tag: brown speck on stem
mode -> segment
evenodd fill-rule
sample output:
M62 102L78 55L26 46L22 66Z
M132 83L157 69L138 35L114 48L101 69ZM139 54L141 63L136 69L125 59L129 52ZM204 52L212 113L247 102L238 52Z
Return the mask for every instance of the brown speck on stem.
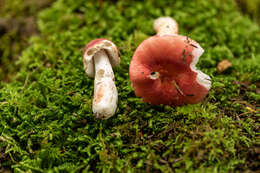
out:
M96 93L95 94L97 95L94 96L95 100L93 100L97 103L98 103L102 100L101 99L104 95L104 93L103 86L100 86L100 89L99 87Z
M104 75L105 71L102 69L100 69L97 73L96 77L97 75L97 79L99 79L99 80L104 77Z

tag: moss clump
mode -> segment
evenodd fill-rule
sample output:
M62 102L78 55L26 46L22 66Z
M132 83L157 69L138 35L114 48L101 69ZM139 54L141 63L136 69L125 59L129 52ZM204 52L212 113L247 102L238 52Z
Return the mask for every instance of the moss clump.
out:
M19 62L21 69L17 74L16 80L8 84L2 83L0 91L0 161L2 169L11 169L15 172L31 171L36 172L190 172L227 172L256 171L259 166L259 161L257 157L258 148L256 134L258 127L259 107L260 57L260 43L259 27L249 19L240 14L234 1L230 0L200 1L183 1L151 0L143 2L126 0L114 2L106 1L88 1L58 0L49 8L40 13L37 20L42 36L31 38L31 46L23 52ZM200 43L206 51L198 65L200 69L211 76L213 80L213 86L207 98L200 104L183 106L175 108L167 106L154 106L141 102L140 98L136 98L130 84L128 72L129 63L134 50L139 43L148 36L155 34L151 26L154 18L165 15L172 16L180 23L180 34L189 36ZM93 79L89 79L84 72L82 62L83 46L91 40L99 37L103 37L113 40L118 46L121 53L122 62L120 67L115 70L116 82L119 93L119 100L117 114L107 121L98 121L93 118L91 107L91 101L93 93ZM233 66L231 70L222 74L217 74L216 66L222 59L227 59L232 62Z

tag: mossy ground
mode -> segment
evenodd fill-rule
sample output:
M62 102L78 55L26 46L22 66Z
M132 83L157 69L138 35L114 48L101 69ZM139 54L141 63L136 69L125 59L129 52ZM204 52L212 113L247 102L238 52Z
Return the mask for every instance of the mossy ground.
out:
M254 172L259 168L259 107L260 97L259 93L260 77L260 31L258 25L251 21L248 17L242 16L233 0L219 0L169 1L165 0L133 1L128 0L120 1L112 1L58 0L49 8L39 13L37 22L41 35L32 37L30 41L30 47L23 51L18 63L21 68L9 84L1 82L0 97L0 170L11 170L15 172L193 172ZM128 71L129 63L135 49L140 42L149 36L155 34L152 27L153 20L157 17L166 15L174 17L179 23L180 29L180 34L189 36L200 43L206 51L199 61L198 68L210 75L213 80L212 88L203 102L199 104L180 107L154 106L142 102L140 98L135 97L133 90L130 84ZM115 70L116 82L119 94L118 108L115 116L110 119L103 121L94 119L92 114L91 105L93 92L93 80L86 76L83 69L82 58L84 45L93 39L101 37L107 38L113 41L119 48L121 56L121 66ZM216 66L222 59L228 59L234 66L223 74L217 74Z

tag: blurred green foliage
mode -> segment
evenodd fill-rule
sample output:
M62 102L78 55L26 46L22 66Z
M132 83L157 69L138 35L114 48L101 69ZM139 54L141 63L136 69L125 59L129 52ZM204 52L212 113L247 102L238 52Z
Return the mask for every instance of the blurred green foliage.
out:
M28 46L28 40L30 36L38 33L36 22L35 18L40 10L47 7L54 0L38 0L40 1L32 0L0 0L0 60L0 80L5 80L6 82L10 82L15 74L19 68L16 63L20 56L22 51Z
M239 6L242 10L245 13L250 15L250 17L251 17L255 20L260 24L260 0L237 0L237 2Z
M171 1L163 0L136 1L130 0L119 1L69 0L58 0L49 8L39 13L37 22L41 35L30 38L30 47L24 50L17 64L21 67L14 80L8 84L1 82L0 100L0 170L11 170L15 172L249 172L257 171L259 164L258 147L259 115L260 51L260 38L258 25L247 17L241 15L238 8L233 0L186 1L178 0ZM135 96L129 80L128 67L135 48L146 38L155 34L152 27L152 23L155 18L166 15L174 17L179 23L180 34L189 36L200 43L202 47L206 50L197 66L204 72L210 75L213 80L213 84L209 94L202 103L180 107L154 106L144 103ZM115 70L116 82L119 94L119 101L116 115L110 119L103 121L94 119L92 114L91 105L93 92L93 80L87 77L83 69L82 60L83 48L91 39L104 37L112 40L119 48L121 55L121 66ZM221 74L217 74L216 65L224 59L228 59L233 65L231 69Z

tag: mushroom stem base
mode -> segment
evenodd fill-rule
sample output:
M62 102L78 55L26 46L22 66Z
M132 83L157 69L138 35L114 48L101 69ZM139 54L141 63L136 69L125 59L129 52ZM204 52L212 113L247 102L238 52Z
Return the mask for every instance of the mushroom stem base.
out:
M178 25L176 21L173 18L169 17L161 17L157 18L154 22L154 28L158 36L159 35L174 35L178 34Z

